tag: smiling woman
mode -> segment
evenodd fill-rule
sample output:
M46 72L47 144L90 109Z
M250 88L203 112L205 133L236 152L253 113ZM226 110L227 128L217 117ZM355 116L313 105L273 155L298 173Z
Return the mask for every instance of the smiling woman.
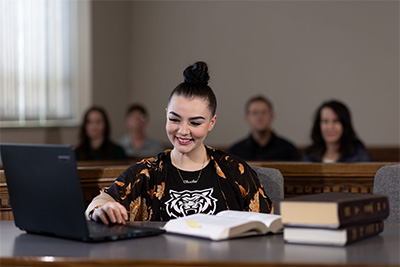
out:
M131 166L109 187L92 201L86 212L89 219L105 223L117 223L124 224L126 220L149 220L164 221L197 213L215 214L223 210L237 210L269 213L273 212L273 206L271 201L264 191L254 171L242 160L220 151L204 145L208 132L212 130L217 120L216 110L217 104L215 95L208 85L209 76L207 63L198 62L184 70L184 81L171 92L166 110L166 132L173 148L158 154L157 158L144 159L140 162Z

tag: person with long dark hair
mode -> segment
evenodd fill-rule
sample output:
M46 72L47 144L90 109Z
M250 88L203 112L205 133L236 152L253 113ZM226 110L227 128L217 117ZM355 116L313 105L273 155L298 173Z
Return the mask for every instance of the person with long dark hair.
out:
M76 149L76 154L77 160L83 161L100 160L122 160L127 158L125 153L121 146L115 144L110 138L110 125L108 117L105 110L100 107L95 106L88 109L84 115L82 125L81 123L79 138L80 142Z
M315 116L311 134L312 143L313 144L306 149L303 161L315 162L366 162L370 161L370 156L365 147L354 131L352 124L350 112L346 105L341 102L335 100L331 100L322 104L317 110Z
M184 82L180 83L170 94L166 110L166 133L173 147L158 154L157 158L147 158L131 166L117 178L115 182L96 197L87 208L86 213L89 219L107 224L112 223L124 224L126 220L135 221L163 221L198 213L215 214L223 210L236 210L269 213L273 212L273 206L271 201L264 191L255 171L244 161L219 150L203 145L208 133L213 129L217 120L216 110L217 101L214 93L208 84L209 78L207 63L198 62L184 70Z

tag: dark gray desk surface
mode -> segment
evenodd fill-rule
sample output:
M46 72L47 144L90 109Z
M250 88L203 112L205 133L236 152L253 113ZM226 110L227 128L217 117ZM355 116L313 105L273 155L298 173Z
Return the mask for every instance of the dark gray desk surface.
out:
M0 221L0 265L39 265L52 264L74 266L82 265L89 266L95 265L100 266L110 265L129 266L216 266L322 266L346 265L355 266L381 266L386 265L400 266L400 239L399 232L400 226L385 226L384 232L377 236L354 243L345 247L310 246L285 244L282 235L271 235L238 239L216 242L195 238L168 234L131 240L97 243L87 243L50 237L28 234L15 227L13 221Z

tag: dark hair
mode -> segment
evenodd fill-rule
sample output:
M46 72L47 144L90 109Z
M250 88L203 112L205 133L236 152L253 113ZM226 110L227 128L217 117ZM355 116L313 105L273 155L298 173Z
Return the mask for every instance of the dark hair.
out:
M144 106L143 106L139 104L133 104L129 106L126 113L126 116L128 116L131 112L136 111L140 111L144 116L146 119L148 116L148 115L147 111Z
M171 93L169 97L168 104L174 95L183 96L187 98L193 98L197 97L202 98L208 101L209 110L210 110L213 116L215 115L217 106L217 102L216 97L212 89L208 86L208 82L210 78L208 71L208 67L206 63L200 61L186 68L183 73L184 78L184 82L178 85Z
M253 97L247 101L247 102L245 106L245 112L247 115L249 107L253 102L255 102L260 101L265 103L269 108L271 113L273 113L273 106L271 101L267 98L261 95L259 95L254 97Z
M312 159L316 161L322 161L322 157L326 150L326 145L324 140L322 136L320 125L321 119L321 112L323 108L328 108L332 109L337 116L339 120L342 125L343 131L342 135L339 140L340 144L339 151L340 155L340 159L350 155L354 153L354 148L355 144L362 144L355 132L352 125L351 116L350 112L346 105L341 102L335 100L331 100L323 103L318 109L314 117L314 121L311 134L312 144L311 146L307 148L306 152L310 157Z
M78 160L89 160L90 143L90 139L86 131L86 126L88 122L88 118L90 113L94 111L98 112L102 115L105 126L103 137L104 138L103 143L100 148L100 149L105 151L108 156L112 157L113 153L113 144L110 139L110 135L111 133L109 120L106 111L102 108L98 106L93 106L86 111L84 115L82 123L80 127L80 131L79 136L80 142L76 149L78 157Z

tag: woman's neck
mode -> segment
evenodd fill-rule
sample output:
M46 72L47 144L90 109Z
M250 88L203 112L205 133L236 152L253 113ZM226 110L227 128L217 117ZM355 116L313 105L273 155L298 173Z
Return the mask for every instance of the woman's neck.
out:
M178 150L174 149L171 152L171 161L174 166L182 170L189 171L195 171L199 170L203 168L207 165L209 160L208 157L206 149L203 145L196 150L189 153L180 153Z
M136 149L140 149L143 145L145 138L144 132L140 131L131 131L130 134L130 141L134 148L135 147Z
M102 146L104 139L105 138L100 137L98 138L94 138L90 139L90 144L92 149L98 149Z
M327 143L325 152L323 156L326 159L331 160L338 161L340 157L339 148L340 148L340 144L338 143Z

